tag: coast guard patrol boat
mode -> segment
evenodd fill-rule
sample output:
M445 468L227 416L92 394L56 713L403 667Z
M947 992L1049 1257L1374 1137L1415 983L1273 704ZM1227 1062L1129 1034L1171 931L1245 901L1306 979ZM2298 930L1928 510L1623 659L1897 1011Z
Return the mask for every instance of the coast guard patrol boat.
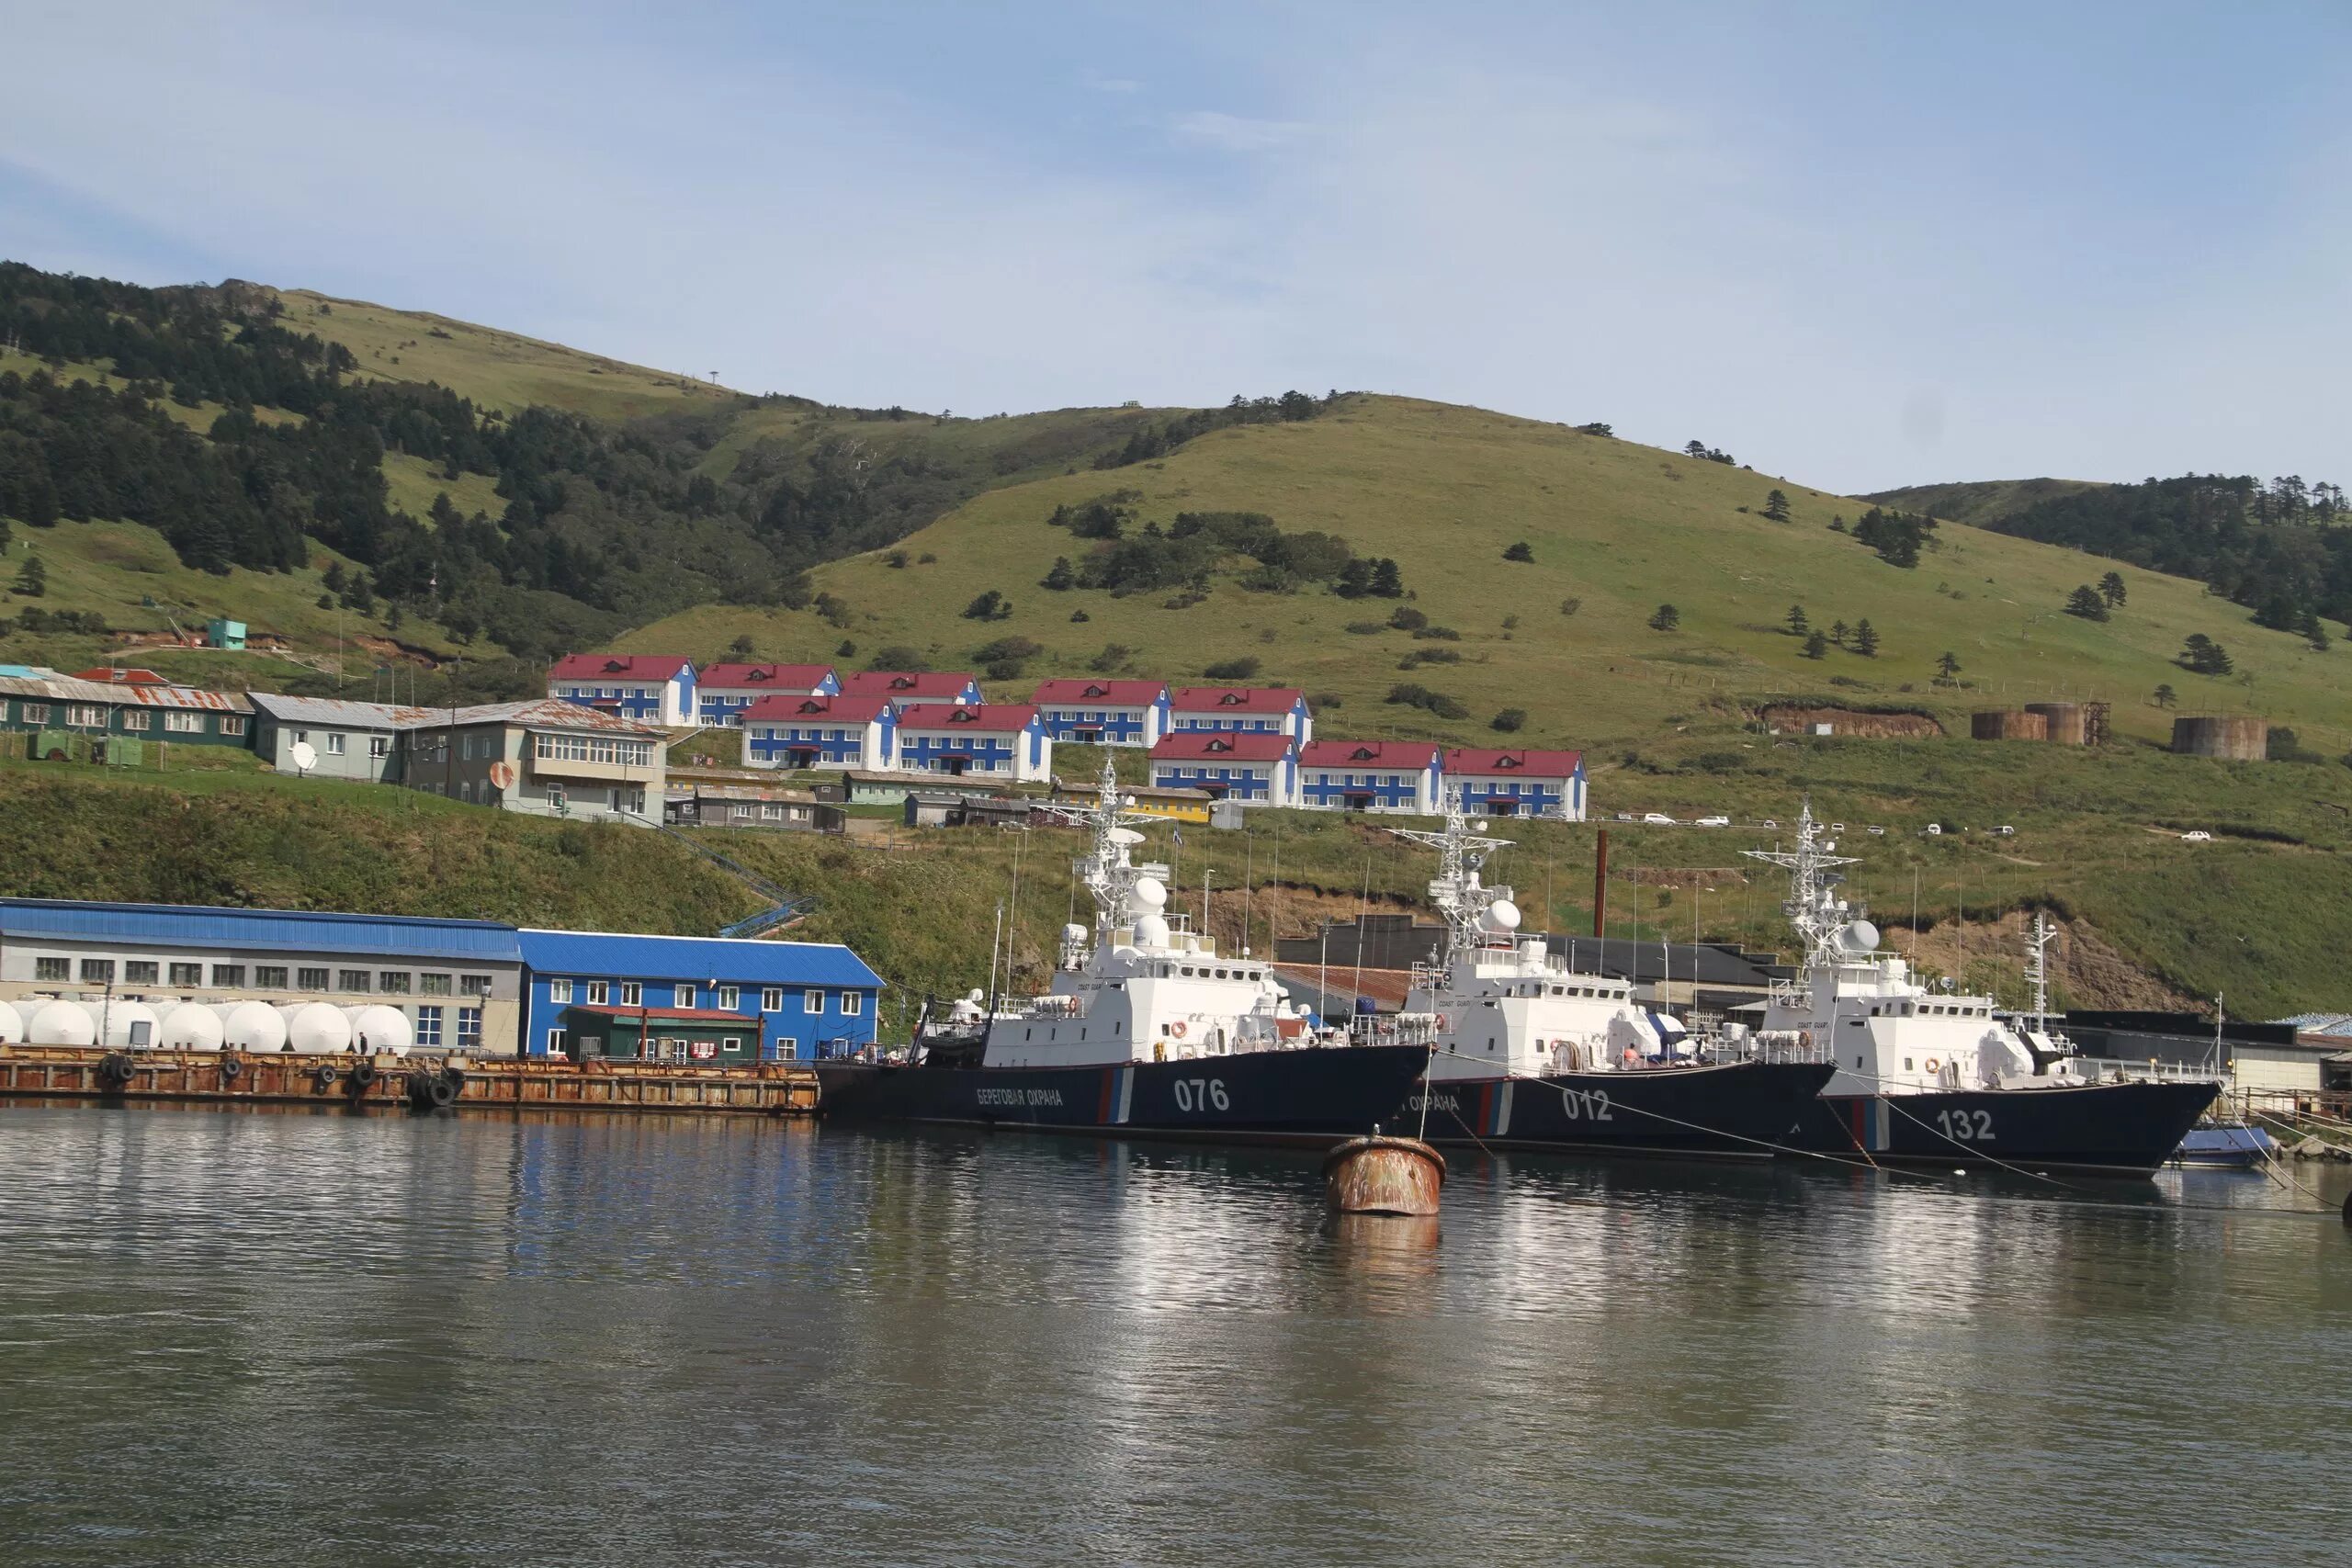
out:
M1522 917L1508 887L1483 883L1484 862L1511 840L1485 836L1486 823L1470 823L1456 787L1448 790L1442 831L1390 830L1437 849L1441 863L1429 893L1445 925L1443 945L1431 963L1415 965L1403 1010L1365 1029L1367 1038L1426 1044L1435 1052L1426 1092L1417 1088L1396 1127L1433 1141L1629 1153L1768 1156L1801 1119L1831 1073L1825 1056L1788 1049L1731 1061L1699 1051L1679 1020L1637 1002L1628 979L1577 972L1551 953L1544 937L1518 935Z
M1769 1047L1828 1050L1836 1069L1793 1140L1800 1148L1899 1164L2015 1167L2039 1173L2057 1166L2148 1174L2170 1156L2220 1091L2218 1080L2100 1081L2085 1075L2070 1044L2049 1030L2040 1006L2023 1021L2008 1018L1989 996L1940 994L1916 980L1903 957L1879 951L1879 931L1837 894L1838 868L1856 862L1835 854L1807 803L1800 813L1794 851L1747 851L1748 856L1788 870L1792 892L1782 907L1805 953L1797 977L1774 987L1757 1039ZM2041 930L2029 956L2037 979L2047 933Z
M1329 1142L1394 1121L1409 1088L1430 1064L1427 1043L1347 1043L1320 1037L1287 1002L1264 962L1219 953L1215 940L1170 917L1165 868L1131 860L1144 835L1125 823L1113 764L1106 756L1095 808L1087 818L1093 843L1073 868L1095 907L1092 926L1066 926L1050 990L1003 1008L966 1001L939 1027L920 1032L910 1063L817 1063L828 1115L1267 1142Z

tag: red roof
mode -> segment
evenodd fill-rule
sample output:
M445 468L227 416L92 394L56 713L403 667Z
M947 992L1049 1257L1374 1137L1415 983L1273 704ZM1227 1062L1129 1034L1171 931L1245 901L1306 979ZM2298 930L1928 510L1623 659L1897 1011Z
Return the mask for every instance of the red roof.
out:
M683 656L636 656L600 654L571 654L558 660L548 671L549 681L582 681L612 680L637 682L667 682L692 662Z
M1038 716L1035 705L964 705L943 703L915 703L899 711L899 729L940 730L957 729L982 732L1016 732L1024 728Z
M1458 748L1447 752L1444 767L1446 774L1476 776L1521 774L1550 778L1571 778L1580 766L1580 753L1576 751L1520 749L1509 750Z
M956 701L969 685L976 684L974 676L967 672L865 671L849 674L841 680L844 694L889 696L903 701Z
M1170 734L1153 745L1149 754L1152 761L1279 761L1290 755L1294 741L1288 735L1277 732L1179 731Z
M702 688L764 688L779 691L806 691L817 688L832 671L830 665L730 662L709 665L698 673L697 685Z
M1434 743L1389 741L1345 741L1323 739L1311 742L1302 749L1299 760L1302 766L1342 767L1351 765L1408 770L1425 769L1439 757L1440 748Z
M1114 705L1141 706L1155 705L1167 691L1165 683L1143 680L1111 680L1056 678L1040 682L1032 699L1036 704L1102 703Z
M773 722L808 719L849 723L868 723L896 706L887 696L836 696L778 693L758 699L740 712L742 720Z
M1172 710L1188 713L1221 712L1287 715L1304 697L1300 688L1238 688L1199 687L1176 689L1172 695Z
M141 668L99 667L73 673L69 678L100 683L167 686L174 683L170 679L151 670Z
M737 1024L757 1030L762 1020L756 1015L715 1010L577 1004L569 1004L568 1010L605 1017L645 1022L673 1021Z

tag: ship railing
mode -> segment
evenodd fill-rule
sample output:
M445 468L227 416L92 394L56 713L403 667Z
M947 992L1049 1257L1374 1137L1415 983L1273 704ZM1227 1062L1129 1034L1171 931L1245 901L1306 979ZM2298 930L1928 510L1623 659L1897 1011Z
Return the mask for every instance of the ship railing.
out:
M2162 1062L2152 1059L2131 1059L2077 1056L2065 1059L2083 1077L2103 1082L2129 1081L2150 1082L2211 1082L2227 1079L2230 1075L2223 1069L2208 1066Z

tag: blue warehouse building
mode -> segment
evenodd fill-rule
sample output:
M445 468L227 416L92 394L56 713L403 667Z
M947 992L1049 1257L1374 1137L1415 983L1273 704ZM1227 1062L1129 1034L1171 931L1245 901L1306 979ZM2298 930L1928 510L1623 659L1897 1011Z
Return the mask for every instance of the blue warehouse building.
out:
M517 933L526 972L526 1053L535 1055L649 1057L735 1065L757 1061L817 1060L854 1055L876 1040L882 980L845 945L750 940L594 933L525 929Z

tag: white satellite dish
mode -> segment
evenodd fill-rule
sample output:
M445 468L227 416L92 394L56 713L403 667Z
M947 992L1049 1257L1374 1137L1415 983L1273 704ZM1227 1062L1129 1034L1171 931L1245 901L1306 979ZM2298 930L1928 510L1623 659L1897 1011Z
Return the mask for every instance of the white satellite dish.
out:
M300 773L306 774L316 766L318 755L314 747L307 741L295 741L289 749L289 756Z
M1109 834L1110 840L1115 844L1128 846L1140 845L1146 841L1146 835L1140 831L1125 828L1113 828Z

